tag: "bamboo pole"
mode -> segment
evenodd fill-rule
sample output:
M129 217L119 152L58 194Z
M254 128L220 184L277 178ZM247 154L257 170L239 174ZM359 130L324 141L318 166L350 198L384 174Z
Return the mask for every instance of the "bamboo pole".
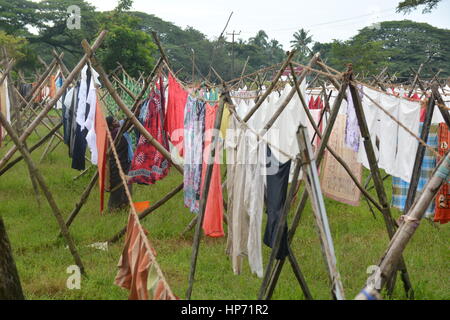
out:
M414 164L410 183L406 200L405 204L404 213L408 212L413 203L414 202L420 178L422 165L425 154L426 147L419 143ZM429 99L425 118L422 129L420 137L421 140L427 142L431 125L435 104L435 99L433 95Z
M351 170L345 161L326 143L326 148L332 155L341 165L345 170L352 180L368 201L372 202L377 209L381 212L382 208L376 201L361 184ZM316 135L322 140L322 135L314 120L301 92L300 93L299 84L296 77L294 73L292 63L290 66L293 76L293 81L298 95L301 101L302 105L307 117L315 132L311 143L313 143ZM320 120L319 123L320 126Z
M322 138L321 143L315 155L317 166L319 167L324 154L325 148L331 135L332 130L336 119L339 112L340 106L344 98L346 90L348 86L348 73L346 73L343 84L338 86L340 89L331 111L330 118ZM299 205L297 207L289 232L288 241L291 243L299 224L308 199L308 192L303 192ZM268 286L265 298L270 299L272 295L279 276L284 265L285 259L282 259L277 261L272 273Z
M350 82L349 86L360 130L362 136L364 140L364 145L373 179L378 198L383 208L382 213L389 238L392 238L395 233L395 228L396 224L391 214L390 208L378 166L368 128L359 94L358 93L356 87ZM409 277L403 257L402 258L400 264L401 273L406 293L409 297L413 297L413 292ZM350 80L353 80L353 74L350 72Z
M214 129L211 144L211 148L208 160L205 174L205 178L201 194L198 217L196 227L193 244L188 287L186 295L186 299L190 301L193 288L196 267L201 235L201 229L205 214L206 204L209 192L213 168L215 161L216 150L218 146L218 137L222 120L223 111L225 103L224 98L221 98L218 109L216 112L216 116L214 124ZM224 85L224 90L226 93L225 83Z
M65 224L61 213L54 199L52 194L48 188L43 177L33 161L30 154L24 146L24 143L20 141L18 136L15 131L7 121L1 112L0 115L0 121L3 126L7 131L13 141L16 145L23 156L26 162L30 172L35 177L47 200L57 221L71 253L74 259L82 274L85 274L84 266L78 253L76 247L70 234Z
M443 108L445 107L445 103L440 93L439 92L438 87L436 83L434 83L431 88L432 88L432 92L434 97L438 103L438 106L439 110L441 113L448 128L450 128L450 115L447 109Z
M372 300L377 299L381 290L388 280L397 269L396 267L401 260L402 254L408 243L421 223L420 222L429 206L432 202L437 193L441 187L447 180L450 174L450 155L448 152L445 157L439 164L432 177L425 187L422 193L408 213L408 214L401 217L402 223L392 238L386 251L383 256L379 265L379 269L374 278L367 281L369 284L354 298L358 300Z

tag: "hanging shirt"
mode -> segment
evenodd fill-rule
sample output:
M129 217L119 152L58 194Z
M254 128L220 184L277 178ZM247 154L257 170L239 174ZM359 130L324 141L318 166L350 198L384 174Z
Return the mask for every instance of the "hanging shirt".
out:
M291 162L291 161L284 163L279 163L272 155L270 148L268 146L267 151L267 163L274 167L278 167L277 174L267 174L266 179L267 187L265 195L267 222L264 235L264 244L272 248L275 242L276 232L278 222L281 217L286 200ZM285 223L282 230L283 232L279 250L276 254L277 259L284 259L288 254L287 223Z
M415 158L419 144L415 137L414 137L403 128L399 126L398 133L398 147L395 161L396 165L394 175L401 178L406 181L410 182L415 161ZM398 121L418 136L420 124L420 103L401 99L400 106Z
M187 100L188 94L181 86L173 76L169 72L168 97L167 110L165 127L169 138L172 144L178 149L181 156L184 154L183 149L184 145L183 141L184 131L184 110Z
M257 137L244 126L238 123L235 117L231 116L229 121L230 125L230 132L227 136L226 141L227 169L228 221L227 253L231 258L234 273L239 275L242 271L242 262L247 255L251 271L259 277L263 277L261 238L262 216L264 201L264 169L266 145L262 142L258 141Z
M387 174L396 176L396 162L397 148L405 148L406 146L399 145L398 142L399 125L385 113L382 111L379 113L380 129L378 133L379 141L379 159L378 166L386 171ZM400 99L394 96L385 94L380 94L380 105L387 111L397 119L399 118L400 108Z
M88 102L88 97L91 81L91 69L86 65L82 68L80 87L78 94L78 105L76 115L76 126L74 130L75 133L73 142L72 159L72 168L78 170L85 170L85 156L87 144L86 137L88 130L85 126L85 123L90 110L90 105Z
M98 160L98 153L96 141L96 133L94 124L96 116L96 111L97 97L94 79L99 76L95 71L91 69L92 75L90 82L88 93L86 101L86 104L90 106L87 115L86 119L84 123L84 127L87 131L86 137L87 145L91 153L91 163L96 165Z
M216 141L216 148L212 174L210 183L203 224L203 229L206 236L215 237L224 237L223 224L223 202L222 187L220 165L220 145L218 141ZM203 190L203 185L205 182L205 178L207 166L207 162L210 156L212 145L212 139L216 114L218 106L216 105L212 106L206 103L205 108L205 130L202 172L202 177L201 190Z
M163 179L168 174L170 163L156 147L147 140L145 136L141 135L134 154L130 170L127 174L130 178L129 182L149 185ZM147 131L167 150L169 149L168 142L163 129L164 119L163 121L164 113L162 107L164 104L164 97L161 91L160 83L153 88L150 94L144 126Z

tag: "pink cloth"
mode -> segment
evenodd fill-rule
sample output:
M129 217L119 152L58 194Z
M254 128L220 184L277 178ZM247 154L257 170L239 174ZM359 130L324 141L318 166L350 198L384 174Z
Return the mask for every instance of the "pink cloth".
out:
M220 165L220 159L219 144L217 146L211 180L208 196L203 224L203 229L206 236L213 237L224 237L223 222L223 200L221 176ZM211 106L206 103L205 118L205 131L204 146L202 172L201 190L202 190L206 173L207 163L209 159L210 155L212 139L214 128L214 124L218 105Z
M184 153L183 147L184 133L184 109L187 101L188 93L181 86L173 76L169 72L168 97L167 111L166 115L165 128L169 138L172 143L178 150L182 157Z

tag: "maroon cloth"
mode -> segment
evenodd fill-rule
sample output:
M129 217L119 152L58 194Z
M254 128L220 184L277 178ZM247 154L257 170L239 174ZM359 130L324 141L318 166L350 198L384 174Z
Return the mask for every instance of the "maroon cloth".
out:
M168 99L166 119L165 128L169 138L172 143L178 150L181 156L185 155L184 154L183 145L184 147L184 110L187 100L188 92L184 90L174 77L169 73L168 88Z
M141 133L133 158L130 171L128 173L130 183L147 184L153 184L157 181L162 179L168 174L170 163ZM169 149L164 127L164 95L163 93L162 80L160 84L154 87L151 92L147 103L143 107L147 105L148 111L144 123L145 129L167 150Z

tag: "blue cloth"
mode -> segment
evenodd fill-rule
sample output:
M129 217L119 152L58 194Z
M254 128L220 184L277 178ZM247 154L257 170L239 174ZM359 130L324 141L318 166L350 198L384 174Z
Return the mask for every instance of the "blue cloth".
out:
M436 158L432 152L427 149L426 150L421 168L421 172L418 185L416 198L421 193L425 186L431 178L434 170L437 164ZM409 183L397 177L392 177L392 187L393 193L391 205L403 211L405 207L408 192L409 188ZM438 125L431 125L427 143L429 146L437 149L438 145ZM434 200L429 207L426 212L427 216L434 214L435 206ZM421 133L423 124L420 125L419 134Z

